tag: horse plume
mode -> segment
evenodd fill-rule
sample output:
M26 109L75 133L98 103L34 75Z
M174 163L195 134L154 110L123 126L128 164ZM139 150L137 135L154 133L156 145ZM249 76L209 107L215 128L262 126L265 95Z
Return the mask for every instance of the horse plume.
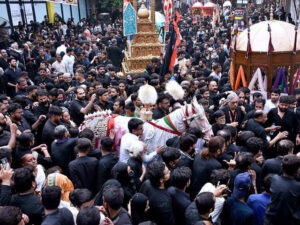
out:
M184 96L184 91L183 89L176 81L172 80L167 83L165 88L166 88L167 93L171 95L172 96L174 100L179 100L183 98Z
M157 93L154 87L150 85L147 84L140 87L138 93L138 97L144 105L145 104L150 104L155 105L158 97Z

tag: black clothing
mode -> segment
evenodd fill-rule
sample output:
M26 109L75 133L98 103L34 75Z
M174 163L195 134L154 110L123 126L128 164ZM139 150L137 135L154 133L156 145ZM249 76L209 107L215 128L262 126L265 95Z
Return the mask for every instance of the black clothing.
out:
M41 224L43 215L44 215L44 209L38 196L31 193L29 194L17 194L12 196L11 198L10 205L13 206L19 207L22 211L22 213L26 214L29 218L29 224L33 224L36 225Z
M113 153L111 153L106 155L105 155L100 159L98 163L97 180L97 190L99 191L101 190L104 183L108 180L112 178L111 173L112 169L118 161L118 160L117 156Z
M20 124L16 122L15 123L20 131L23 132L26 130L31 130L31 126L30 125L24 117L22 117L20 122L22 123ZM14 122L13 120L12 122Z
M91 192L95 193L96 191L96 184L97 180L94 178L97 176L98 164L98 160L92 157L84 156L77 158L69 163L69 171L71 180L74 184L74 188L86 188L90 190Z
M5 58L0 57L0 67L5 71L9 66L9 62L8 64L7 60L3 59Z
M251 131L256 135L254 136L261 138L264 142L264 149L263 153L265 157L266 151L269 147L269 142L267 140L267 134L264 127L258 122L257 121L253 119L249 119L249 121L247 123L246 130ZM268 156L270 153L270 151L268 151Z
M74 225L74 220L73 215L70 211L69 209L65 208L61 208L56 211L45 216L44 221L43 219L42 225Z
M142 160L138 158L136 158L130 157L127 162L127 163L130 167L133 172L133 176L135 181L135 184L138 190L140 188L141 184L140 178L142 174L143 170L142 168L143 164Z
M84 114L80 112L81 109L86 107L87 103L85 101L81 101L76 99L72 101L70 107L70 115L73 120L76 124L78 127L84 120Z
M113 218L110 218L112 221L114 225L130 225L132 224L131 221L130 217L127 211L123 208L121 208L121 209L117 215Z
M41 104L37 105L39 106L33 107L32 111L35 116L38 117L41 115L43 115L47 116L49 108L49 106L45 106Z
M18 78L21 76L21 70L18 68L17 68L14 70L13 70L9 67L5 70L4 75L5 77L7 82L11 83L16 85L17 83ZM7 91L7 95L11 97L14 97L16 93L16 88L11 86L6 85L8 86L6 87Z
M5 130L4 130L2 134L0 136L0 148L1 146L5 146L9 143L10 137L10 132L9 132Z
M159 225L173 225L175 224L174 215L172 207L172 200L171 196L166 189L158 189L154 187L150 184L146 189L145 187L143 194L144 194L148 197L150 209L149 210L151 221L153 221Z
M282 163L283 156L278 156L275 158L269 159L264 162L262 169L262 177L266 177L265 176L272 173L273 174L281 175L282 173L281 163Z
M99 106L101 109L102 110L112 110L113 112L113 103L108 101L106 104L99 103L101 102L97 100L95 104Z
M278 131L274 132L274 136L275 136L279 133L278 132L288 131L288 139L294 142L295 140L296 135L299 130L298 120L295 113L289 109L285 112L283 118L280 118L279 114L278 116L278 108L274 108L270 110L268 114L268 119L266 123L267 127L271 126L274 122L276 126L281 126L281 127Z
M123 55L122 52L118 46L111 46L107 48L107 51L108 57L112 62L114 66L119 67L120 67L120 66L122 59Z
M74 149L74 148L76 145L77 138L69 138L69 139L65 139L59 140L52 142L51 147L51 156L54 164L59 166L62 169L63 173L64 174L68 176L69 175L69 171L68 164L77 157L76 156Z
M51 153L51 144L55 139L55 134L54 132L55 128L57 125L52 123L50 120L51 119L48 119L43 129L42 136L42 143L46 144L50 153Z
M264 225L283 225L281 224L289 225L293 225L300 224L300 183L294 179L282 176L274 175L272 178L271 186L270 190L271 194L271 199L268 205L265 216Z
M201 220L201 217L198 212L198 209L197 209L195 201L194 201L186 208L185 215L185 224L188 225L192 225L196 224L197 221Z
M253 225L253 222L254 214L252 210L247 204L236 199L236 198L232 196L227 199L227 200L224 205L224 209L223 210L225 218L222 219L223 224L228 225Z
M214 135L217 136L217 132L220 130L221 130L226 126L224 125L219 126L217 123L214 123L212 126L212 130Z
M215 158L211 158L207 160L202 158L199 153L197 154L194 160L192 172L191 192L191 198L193 199L198 193L204 184L210 181L210 177L213 170L222 168L222 165Z
M191 204L189 203L191 203L189 194L188 194L173 187L169 187L168 191L171 195L172 199L172 205L175 218L176 225L186 224L185 223L185 217L183 216L185 213L186 208Z
M53 83L53 82L50 78L46 77L43 79L39 76L37 76L34 80L35 85L39 85L42 84L46 85L48 83Z
M168 114L164 112L161 108L157 107L156 107L153 112L153 116L152 117L154 120L162 118L167 115L168 115Z
M226 106L222 108L222 112L223 111L225 115L226 123L238 122L240 124L236 127L239 128L242 123L244 119L244 115L240 107L237 107L237 108L234 113L229 109L229 106Z

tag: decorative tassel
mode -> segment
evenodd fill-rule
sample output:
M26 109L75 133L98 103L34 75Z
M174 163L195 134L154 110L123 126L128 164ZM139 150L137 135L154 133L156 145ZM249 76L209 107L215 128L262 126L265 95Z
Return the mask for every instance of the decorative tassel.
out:
M296 23L295 28L295 36L294 43L293 54L297 55L296 54L297 48L297 37L298 31L297 26L298 28L298 23Z
M249 54L253 53L252 52L251 44L250 35L250 27L248 27L248 35L247 33L248 37L248 41L247 48L246 59L250 58L249 57Z
M268 31L270 35L269 38L268 54L268 55L274 52L274 48L272 43L271 30L270 24L268 24Z

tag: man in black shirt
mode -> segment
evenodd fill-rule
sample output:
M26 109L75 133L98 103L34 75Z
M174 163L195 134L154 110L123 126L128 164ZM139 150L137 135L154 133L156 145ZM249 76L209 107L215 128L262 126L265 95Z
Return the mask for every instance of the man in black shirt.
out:
M98 165L97 184L97 190L101 190L104 183L108 180L112 178L111 173L111 171L114 166L118 161L116 154L111 152L114 143L113 142L109 137L103 137L101 140L101 149L102 157L99 161Z
M17 125L19 130L19 131L23 132L27 130L27 131L31 131L32 129L30 125L27 121L23 116L23 110L21 105L17 103L13 103L11 104L10 104L7 111L10 117L11 121Z
M228 105L222 108L223 111L225 115L226 123L229 126L233 126L239 128L240 128L241 125L244 118L244 114L240 107L238 105L239 98L236 93L232 93L227 97Z
M46 144L49 150L50 150L49 152L51 153L51 146L52 140L53 142L55 138L55 134L54 131L56 126L58 126L62 118L62 111L59 107L55 106L52 106L49 110L49 119L47 120L43 129L42 136L42 143Z
M36 117L39 117L41 115L47 115L50 106L48 96L48 94L46 90L41 89L36 92L37 99L38 101L38 105L33 105L33 107L32 111Z
M88 114L90 111L96 98L96 96L94 93L88 103L85 101L85 97L86 95L85 91L82 87L78 87L75 91L76 95L76 99L71 102L70 109L70 114L77 126L79 126L84 120L84 115Z
M104 188L103 193L103 205L107 213L107 214L112 221L114 225L132 225L130 217L128 213L122 206L124 198L124 192L122 188L111 185L109 185Z
M267 159L264 163L262 169L262 176L264 177L269 174L276 174L281 175L282 173L282 166L281 168L282 161L284 156L289 154L293 154L294 148L294 143L289 140L285 139L280 141L279 141L277 145L277 157L275 158Z
M276 133L275 131L274 136L278 134L278 132L288 132L288 134L287 138L292 141L295 141L296 135L299 129L300 129L299 126L297 118L295 113L288 108L289 104L290 101L288 96L281 96L279 100L279 104L277 108L274 108L270 110L268 114L268 119L266 123L268 127L274 124L281 127L280 128Z
M158 119L162 118L167 115L169 114L170 101L168 97L164 94L160 95L157 101L157 107L154 109L153 114L153 119Z
M256 137L259 137L263 139L264 143L264 149L263 153L265 157L271 157L277 154L275 153L270 151L269 149L278 141L282 139L287 137L287 132L281 132L276 135L270 142L267 139L267 132L270 131L275 131L281 128L279 127L281 126L275 126L264 128L263 125L267 120L267 113L260 110L258 110L253 114L254 118L249 120L247 123L246 130L251 131L255 134Z
M175 187L172 187L168 188L168 192L171 194L172 198L172 205L174 213L175 219L177 225L185 224L185 219L184 215L186 209L190 204L191 203L189 194L185 192L188 187L190 183L191 177L191 170L187 167L181 167L175 169L172 174L172 183L173 183Z
M51 157L55 165L58 165L62 170L65 175L69 175L69 171L68 166L69 163L76 158L76 154L75 153L74 148L76 145L77 138L69 138L69 133L67 129L64 125L60 125L56 127L55 126L54 133L56 140L52 142L51 147Z
M48 225L52 224L59 225L74 225L74 221L72 213L66 208L61 208L59 209L58 207L60 203L62 192L61 188L57 186L49 186L45 188L44 188L42 192L42 197L41 201L44 207L45 215L42 225Z
M78 151L78 158L77 158L69 163L69 171L71 180L73 183L75 188L86 188L90 190L91 192L95 193L96 191L96 187L97 181L95 178L97 177L98 165L98 161L96 158L87 156L92 146L91 142L89 139L85 138L79 138L76 147Z
M109 100L108 90L104 88L100 88L97 92L97 96L98 98L96 103L98 107L99 106L101 110L113 110L113 105Z
M48 78L46 73L47 73L45 68L41 67L38 70L38 74L40 75L36 77L34 83L39 86L39 87L43 89L46 88L46 84L49 83L53 83L53 82L49 77Z
M283 176L275 175L272 178L270 191L271 193L271 199L266 212L265 216L264 225L283 225L281 224L289 225L293 225L300 224L300 219L299 215L300 211L300 183L295 180L295 177L299 171L300 165L300 160L298 156L292 155L285 155L282 161Z
M159 225L174 225L175 223L173 210L172 205L172 200L171 196L165 188L165 183L169 180L170 176L170 172L166 165L163 162L155 161L149 164L147 170L148 176L150 181L150 185L144 190L145 194L149 199L150 211L150 215L152 220Z
M18 68L17 67L16 63L17 63L15 58L11 58L7 61L9 62L9 66L5 71L4 75L6 79L7 83L7 95L11 97L14 97L16 93L16 89L17 83L18 78L21 76L21 70Z

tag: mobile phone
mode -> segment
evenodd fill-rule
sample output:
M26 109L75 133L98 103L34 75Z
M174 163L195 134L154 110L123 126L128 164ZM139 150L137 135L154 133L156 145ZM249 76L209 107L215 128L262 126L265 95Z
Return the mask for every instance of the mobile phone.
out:
M1 159L1 164L2 164L4 169L9 169L9 165L8 161L6 157L5 157Z

